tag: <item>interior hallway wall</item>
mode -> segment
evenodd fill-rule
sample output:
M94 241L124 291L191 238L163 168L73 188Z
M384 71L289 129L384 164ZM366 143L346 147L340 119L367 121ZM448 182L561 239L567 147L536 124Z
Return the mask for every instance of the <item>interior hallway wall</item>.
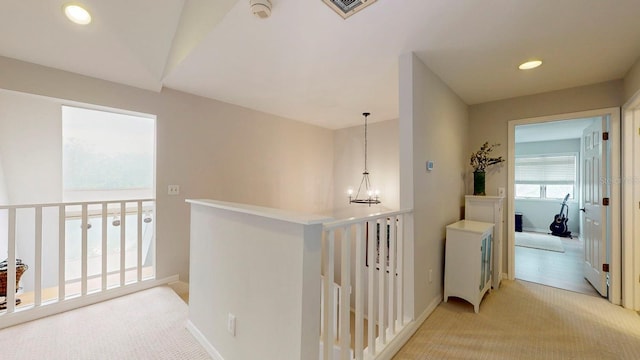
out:
M441 301L443 291L445 226L460 219L465 194L464 175L468 166L467 145L469 127L467 105L433 72L412 53L400 56L400 208L414 208L414 240L413 249L406 249L412 256L410 262L414 269L414 316L420 316L432 303ZM429 160L434 162L433 171L427 171L425 163ZM429 271L433 274L433 281L429 281Z
M624 102L629 101L634 95L640 91L640 57L628 71L624 78Z
M310 213L326 214L332 207L333 194L332 190L333 132L330 130L165 88L159 93L126 86L7 58L0 57L0 87L9 90L67 100L71 104L76 102L157 115L156 157L157 245L158 279L179 273L181 280L188 280L189 256L189 209L184 198L207 198L266 206ZM182 186L180 196L167 196L167 187L170 183ZM37 147L28 152L37 156L41 152Z

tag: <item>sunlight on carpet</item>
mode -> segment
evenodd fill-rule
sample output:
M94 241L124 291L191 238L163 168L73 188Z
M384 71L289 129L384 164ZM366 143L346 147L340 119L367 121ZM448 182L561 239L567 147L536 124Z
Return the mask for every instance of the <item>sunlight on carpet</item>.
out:
M188 306L170 287L162 286L30 322L0 330L0 358L5 359L162 359L170 360L179 359L210 359L207 353L197 342L185 327L188 314Z
M515 232L515 246L525 247L558 252L565 252L564 248L561 241L558 237L551 235L538 233L524 232Z

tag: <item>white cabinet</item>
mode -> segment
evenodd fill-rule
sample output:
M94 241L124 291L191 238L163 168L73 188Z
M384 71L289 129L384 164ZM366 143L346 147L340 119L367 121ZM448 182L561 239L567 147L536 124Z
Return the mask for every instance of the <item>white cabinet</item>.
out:
M469 220L485 222L494 224L493 247L493 272L492 287L498 290L502 277L502 261L504 249L503 242L504 216L503 218L503 197L493 196L479 196L467 195L465 198L465 219Z
M480 303L485 293L491 289L492 239L494 224L467 220L462 220L446 226L445 268L444 299L445 303L451 295L466 300L474 305L474 311L478 313Z

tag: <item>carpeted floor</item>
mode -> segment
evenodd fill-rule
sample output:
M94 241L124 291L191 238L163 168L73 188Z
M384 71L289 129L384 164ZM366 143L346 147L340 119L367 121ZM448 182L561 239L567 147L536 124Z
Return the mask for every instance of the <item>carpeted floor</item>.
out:
M604 299L521 281L503 281L500 289L487 295L481 304L479 314L474 314L472 304L452 297L448 303L441 303L409 341L393 359L400 360L429 359L594 359L640 360L640 316L635 312L610 304ZM0 360L115 359L149 359L194 360L210 358L185 328L188 313L187 306L170 287L163 286L76 310L5 329L0 331Z
M479 314L475 314L471 304L451 297L449 302L440 304L409 341L393 359L399 360L430 359L596 359L640 360L640 316L635 312L610 304L604 299L521 281L503 281L500 289L487 295L481 304Z
M184 359L193 360L210 358L185 327L188 314L188 306L170 287L162 286L143 291L126 296L42 319L0 330L0 359L7 360L65 360L69 359L88 360L125 359L129 360L148 359L164 359L169 360Z
M515 232L515 246L526 247L544 250L559 252L563 252L565 251L563 247L561 239L559 237L547 234L528 232Z

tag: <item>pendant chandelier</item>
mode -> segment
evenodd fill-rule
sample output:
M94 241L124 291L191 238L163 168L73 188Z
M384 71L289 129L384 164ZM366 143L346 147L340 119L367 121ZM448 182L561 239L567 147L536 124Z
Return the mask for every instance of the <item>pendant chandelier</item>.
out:
M348 189L349 199L349 203L366 204L370 206L373 204L380 204L381 202L379 198L379 192L377 189L373 189L370 182L368 169L367 168L367 117L371 114L367 112L363 113L363 115L365 117L364 130L364 167L363 176L359 186L357 192L353 198L353 189Z

